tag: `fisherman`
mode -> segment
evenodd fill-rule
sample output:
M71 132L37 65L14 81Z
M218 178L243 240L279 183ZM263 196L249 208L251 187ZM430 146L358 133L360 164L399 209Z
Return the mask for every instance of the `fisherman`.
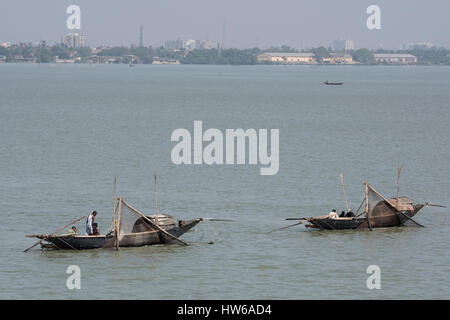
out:
M88 235L92 235L94 234L93 229L93 224L95 220L97 213L96 211L93 211L92 214L89 215L86 221L86 234Z
M349 209L346 215L346 217L353 217L356 215L350 210L352 209Z
M341 211L341 214L338 216L341 218L346 217L345 211Z
M100 231L98 227L98 224L96 223L94 223L92 224L93 228L93 233L91 234L96 235L100 235Z
M74 226L72 226L72 228L68 230L68 234L72 234L76 235L77 233L77 228Z
M329 215L329 218L335 219L338 218L338 215L335 209L334 209L329 213L328 217Z

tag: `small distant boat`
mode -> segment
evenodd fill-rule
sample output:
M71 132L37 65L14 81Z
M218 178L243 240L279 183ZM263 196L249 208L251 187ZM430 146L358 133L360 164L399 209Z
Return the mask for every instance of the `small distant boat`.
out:
M327 80L327 81L324 82L325 85L342 85L345 83L341 82L331 82Z

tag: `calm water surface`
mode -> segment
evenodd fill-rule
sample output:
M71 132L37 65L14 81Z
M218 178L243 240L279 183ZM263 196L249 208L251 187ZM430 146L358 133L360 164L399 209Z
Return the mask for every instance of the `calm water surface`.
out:
M49 299L186 299L318 299L395 299L450 298L449 209L427 207L416 217L426 228L396 228L366 232L321 232L306 230L301 226L269 234L269 230L290 224L286 217L323 215L333 208L343 210L344 204L338 173L343 171L350 204L356 210L364 196L362 182L367 179L384 196L394 196L396 192L396 167L399 160L405 165L401 181L401 193L415 200L449 204L450 176L450 67L329 67L263 66L241 67L217 66L174 66L38 65L0 64L0 177L1 211L0 298ZM118 252L108 250L43 252L39 249L22 253L33 241L23 236L32 233L50 233L71 220L97 210L101 230L106 231L111 223L113 176L118 176L118 190L127 202L147 213L153 213L153 170L159 173L159 209L178 218L211 217L232 219L236 222L204 222L182 237L192 246L168 245L122 249ZM170 160L172 130L179 128L193 129L193 120L202 120L204 128L280 128L280 170L276 176L260 176L258 166L231 165L217 166L195 165L174 165ZM79 264L82 275L81 290L67 290L66 267ZM373 263L381 268L381 290L367 290L367 267ZM325 80L344 81L345 85L337 87L322 85Z

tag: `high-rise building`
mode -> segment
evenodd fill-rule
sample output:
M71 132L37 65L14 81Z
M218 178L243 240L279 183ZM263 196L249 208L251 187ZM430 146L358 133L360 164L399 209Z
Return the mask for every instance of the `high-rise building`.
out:
M205 40L196 40L196 48L199 49L213 49L215 47L213 42L212 41L208 39L203 39Z
M180 39L167 41L165 43L165 49L168 50L179 50L184 49L188 50L199 49L208 49L213 48L213 43L209 40L202 40L186 39L182 39L178 38Z
M179 39L179 38L176 40L170 40L165 42L164 47L168 50L180 50L184 49L189 50L200 49L199 45L200 45L200 47L204 40L200 40L202 41L191 39ZM204 45L206 46L209 44L205 42Z
M354 50L354 42L353 40L343 39L339 39L341 40L337 40L333 41L333 50L336 51L341 51Z
M77 33L70 33L62 36L62 43L67 46L70 47L76 48L80 48L85 46L85 36Z

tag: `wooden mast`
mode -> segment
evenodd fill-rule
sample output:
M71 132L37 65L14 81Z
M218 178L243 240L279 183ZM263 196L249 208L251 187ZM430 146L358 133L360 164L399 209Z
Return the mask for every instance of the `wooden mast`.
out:
M116 200L117 202L116 195L116 175L114 178L113 196L113 226L111 227L115 228L116 226Z
M119 243L120 227L121 209L122 198L120 197L119 196L118 203L118 217L116 220L116 224L115 228L116 232L116 250L119 250Z
M155 170L154 172L154 195L155 209L156 213L155 214L155 224L158 225L159 225L158 214L157 195L157 174Z
M398 167L398 171L397 188L397 211L400 207L399 206L399 201L400 185L400 177L401 171L403 167L399 162Z
M365 184L365 213L368 214L368 185L367 181L363 184Z
M341 172L339 175L343 191L344 195L345 205L346 203L347 212L349 212L349 207L346 194L344 184L343 178L343 174Z
M368 183L366 180L365 185L365 189L366 205L366 212L368 224L370 231L372 231L372 229L370 219L369 209L368 194Z

